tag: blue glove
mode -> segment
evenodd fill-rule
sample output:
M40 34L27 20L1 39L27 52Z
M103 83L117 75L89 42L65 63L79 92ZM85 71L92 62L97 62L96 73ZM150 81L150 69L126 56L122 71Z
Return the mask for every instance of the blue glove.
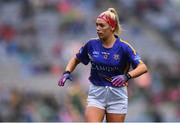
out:
M72 77L69 71L65 71L67 72L64 72L62 76L58 82L59 87L60 86L64 86L65 83L68 78L71 82L72 81Z
M132 77L128 74L123 74L125 75L119 75L112 77L114 79L111 80L112 84L116 87L119 87L127 85L127 81Z

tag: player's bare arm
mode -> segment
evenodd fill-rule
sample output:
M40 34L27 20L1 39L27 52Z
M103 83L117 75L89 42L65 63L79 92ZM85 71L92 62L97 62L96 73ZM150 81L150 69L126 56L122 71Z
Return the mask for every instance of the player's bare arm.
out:
M135 78L147 72L147 68L145 64L144 63L140 63L136 68L129 72L129 75L132 77L130 78Z
M65 71L73 72L76 67L80 62L76 57L72 57L68 63L65 69Z

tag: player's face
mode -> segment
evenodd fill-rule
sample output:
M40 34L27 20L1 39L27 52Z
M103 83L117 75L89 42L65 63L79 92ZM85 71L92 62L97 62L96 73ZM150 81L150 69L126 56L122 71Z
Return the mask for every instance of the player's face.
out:
M97 33L100 39L104 39L108 37L112 32L112 30L108 23L101 19L97 18L96 23L96 27Z

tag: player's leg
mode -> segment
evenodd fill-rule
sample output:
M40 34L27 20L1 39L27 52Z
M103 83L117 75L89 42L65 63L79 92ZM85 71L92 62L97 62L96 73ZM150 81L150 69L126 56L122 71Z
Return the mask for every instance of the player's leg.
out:
M110 88L109 99L107 103L106 112L106 118L107 122L124 122L127 112L128 106L127 88L126 87L123 87L119 88Z
M98 108L94 106L89 106L86 108L85 115L85 122L102 122L104 118L105 112L105 110L100 108Z
M126 114L117 114L111 113L107 113L106 116L106 121L109 122L124 122Z

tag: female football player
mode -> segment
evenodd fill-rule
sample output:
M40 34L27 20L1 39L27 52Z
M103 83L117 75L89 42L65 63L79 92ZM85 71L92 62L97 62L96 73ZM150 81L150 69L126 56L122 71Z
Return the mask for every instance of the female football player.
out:
M128 107L127 80L137 77L147 72L147 68L139 55L136 51L130 44L119 37L122 30L118 18L118 14L114 8L109 8L108 10L103 12L97 17L96 22L96 30L99 38L89 40L69 62L66 67L64 73L58 83L59 86L64 86L67 79L72 80L71 74L78 64L82 63L86 66L90 61L91 65L91 70L89 79L90 83L89 93L87 99L87 105L85 113L85 122L102 122L105 115L108 122L124 122ZM130 71L130 66L133 68Z

